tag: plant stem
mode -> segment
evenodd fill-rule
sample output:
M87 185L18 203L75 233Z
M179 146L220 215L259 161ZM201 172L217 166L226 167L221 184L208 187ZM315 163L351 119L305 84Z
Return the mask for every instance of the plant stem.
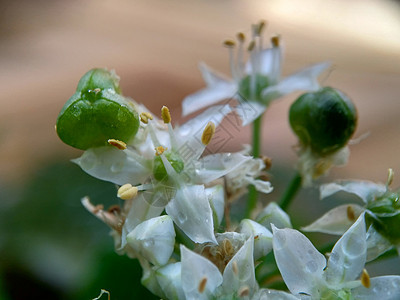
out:
M282 197L280 201L280 207L284 210L286 211L289 205L301 187L302 179L301 175L297 172L296 172L295 176L294 176L289 184L289 185Z
M262 116L261 114L253 123L252 144L252 155L254 158L258 158L260 156L261 134ZM252 212L256 206L257 200L257 192L254 186L252 184L249 188L248 198L247 202L246 215L247 218L250 218Z

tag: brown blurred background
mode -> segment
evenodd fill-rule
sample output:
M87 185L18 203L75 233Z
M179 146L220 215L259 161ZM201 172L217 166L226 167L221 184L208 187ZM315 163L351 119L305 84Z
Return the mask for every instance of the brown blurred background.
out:
M146 105L152 111L157 113L163 104L171 108L175 122L180 120L180 101L187 95L204 86L196 65L202 60L216 69L229 75L228 56L221 42L226 38L234 37L237 31L249 32L250 24L263 20L268 21L267 36L281 34L285 47L285 60L283 74L287 75L307 65L323 61L331 61L334 65L333 72L323 78L324 84L341 89L353 99L359 111L359 125L355 137L369 133L369 137L352 146L350 161L346 167L332 170L331 178L357 178L384 181L389 166L399 174L395 179L394 186L400 186L400 2L386 0L355 0L349 1L327 0L252 0L244 1L144 0L32 1L0 1L0 186L17 192L20 185L34 177L40 168L52 161L60 160L64 161L79 156L81 152L63 144L57 137L54 126L58 113L65 102L74 92L79 78L92 67L105 67L115 70L120 77L123 93ZM276 166L292 167L297 157L291 147L297 142L288 125L287 116L288 107L297 95L290 95L271 106L263 121L263 152L272 157ZM238 150L242 143L249 143L249 128L243 128L235 140L231 140L224 150ZM11 200L2 193L2 201Z

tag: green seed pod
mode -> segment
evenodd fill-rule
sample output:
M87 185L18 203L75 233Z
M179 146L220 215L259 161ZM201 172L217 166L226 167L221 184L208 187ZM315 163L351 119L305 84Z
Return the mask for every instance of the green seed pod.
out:
M292 129L298 137L303 146L310 146L313 152L322 156L333 153L345 146L355 131L357 123L357 113L354 105L348 97L338 90L329 87L325 87L316 92L312 92L301 95L290 107L289 118L290 124Z
M153 169L153 174L155 179L159 181L169 178L163 162L162 161L161 156L155 156L154 160ZM181 173L184 167L184 164L182 160L178 154L171 152L167 152L169 153L165 153L165 155L167 159L171 164L174 169L177 173Z
M373 216L369 214L365 216L367 216L367 221L373 224L377 231L379 232L394 244L400 243L400 197L399 193L395 192L387 192L382 196L375 200L370 202L367 207L369 211L373 212Z
M256 74L255 77L255 84L253 93L252 95L251 79L251 75L249 75L245 77L240 81L239 86L239 93L241 97L247 100L254 101L262 101L262 97L261 94L264 89L268 87L269 83L269 80L267 76Z
M83 150L90 148L108 145L107 141L110 139L116 139L127 143L136 135L139 125L138 113L134 110L132 106L123 96L118 94L120 91L118 84L118 79L115 74L103 69L93 69L83 76L78 85L77 92L67 101L59 114L56 125L56 130L59 137L63 142L73 147Z

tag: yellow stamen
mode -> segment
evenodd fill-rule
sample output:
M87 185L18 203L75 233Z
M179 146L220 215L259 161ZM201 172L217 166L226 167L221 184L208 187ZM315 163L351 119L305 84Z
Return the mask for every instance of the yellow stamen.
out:
M261 35L266 26L266 21L262 20L264 21L260 21L260 23L258 25L256 33L259 37Z
M158 156L164 153L168 148L164 148L163 146L159 146L155 148L156 154L156 156Z
M238 291L238 295L240 298L249 296L250 292L250 291L249 287L245 286L241 287Z
M138 188L133 186L132 185L128 183L129 184L125 184L118 189L118 191L117 196L122 199L124 200L128 200L132 199L136 196L138 192Z
M240 43L243 43L245 40L245 34L241 32L237 33L237 38Z
M148 120L153 120L153 116L150 113L146 112L142 112L140 115L140 119L143 123L148 124Z
M356 219L354 208L350 205L348 206L347 207L347 218L351 221L355 221Z
M370 281L370 277L366 269L363 269L360 280L361 280L362 285L367 288L369 288L371 284Z
M203 277L199 283L198 289L199 293L203 293L205 289L207 282L207 278L205 277Z
M114 139L110 139L109 138L108 143L111 145L115 147L120 150L124 150L127 149L126 143L122 141Z
M222 245L224 253L229 256L233 256L234 252L234 248L230 240L228 239L224 239Z
M392 168L389 168L388 171L387 186L390 186L392 184L394 176L394 172Z
M280 38L279 36L275 36L271 38L271 42L274 48L275 47L279 47L280 45Z
M170 112L168 108L169 107L163 106L161 110L161 115L163 120L165 124L167 124L171 122L171 117Z
M201 140L204 145L208 145L213 137L215 133L215 125L214 123L210 121L206 126L204 130L202 135Z
M250 42L247 49L250 53L254 48L255 46L255 41L254 40Z
M232 265L232 269L235 275L238 275L239 272L237 262L235 261L233 261Z
M232 40L225 40L223 43L223 45L229 48L231 48L235 47L236 43Z

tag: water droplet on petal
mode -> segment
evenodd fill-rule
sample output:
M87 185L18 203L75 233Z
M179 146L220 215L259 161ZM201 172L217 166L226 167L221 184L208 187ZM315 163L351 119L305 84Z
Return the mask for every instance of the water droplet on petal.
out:
M184 213L180 212L179 211L177 218L178 218L178 222L181 224L185 223L187 221L187 217Z

